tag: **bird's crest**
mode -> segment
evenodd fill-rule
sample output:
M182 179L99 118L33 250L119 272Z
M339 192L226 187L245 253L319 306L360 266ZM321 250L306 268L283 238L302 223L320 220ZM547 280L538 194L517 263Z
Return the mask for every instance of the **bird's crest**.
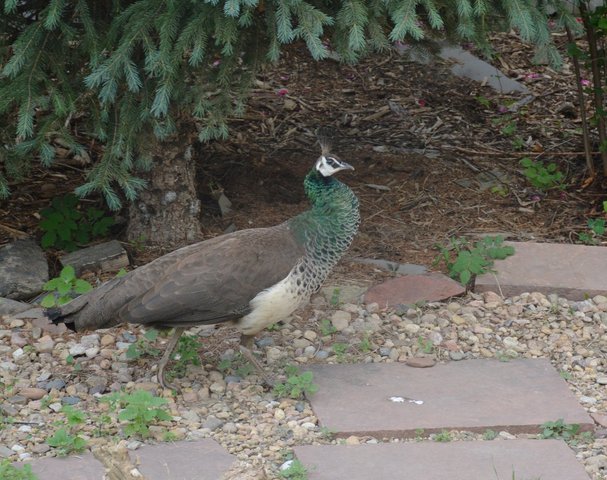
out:
M324 126L318 128L316 132L317 140L320 145L321 149L321 154L326 155L330 153L336 136L336 133L334 128L328 126Z

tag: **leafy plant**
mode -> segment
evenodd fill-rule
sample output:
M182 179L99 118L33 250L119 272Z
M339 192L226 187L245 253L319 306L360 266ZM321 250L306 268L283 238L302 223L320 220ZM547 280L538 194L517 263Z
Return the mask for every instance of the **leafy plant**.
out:
M371 351L372 347L372 346L368 333L365 333L358 345L359 350L364 353Z
M220 361L218 365L218 369L225 373L231 373L238 376L242 378L246 377L251 374L254 368L239 352L232 358L225 358Z
M91 284L84 280L76 277L74 268L68 264L61 271L59 277L54 278L45 283L43 287L45 291L51 292L42 299L41 304L42 307L48 308L65 304L69 302L78 295L88 292L93 288Z
M437 433L432 436L433 440L437 442L449 442L453 440L452 436L450 432L446 430L442 430L441 432Z
M341 343L337 342L332 345L332 349L333 351L340 361L344 359L343 358L349 347L349 345L345 343Z
M580 433L580 424L566 424L562 418L555 421L548 421L541 425L542 430L541 437L546 439L550 438L567 440L571 440Z
M130 394L116 392L101 400L109 403L112 408L118 407L122 408L118 415L118 419L127 423L124 429L124 434L128 437L138 436L144 438L149 437L149 425L156 422L170 420L172 419L171 415L165 410L166 399L154 396L150 392L143 390L137 390Z
M152 344L157 338L159 334L158 330L154 329L150 329L144 333L143 337L139 339L128 347L126 354L127 359L132 360L138 359L143 356L147 356L156 357L160 355L161 351L153 346Z
M432 352L434 348L434 344L431 339L426 339L419 335L418 340L418 345L420 349L423 353L428 354L432 353Z
M197 366L201 364L200 360L199 349L201 345L198 337L190 335L182 335L179 340L175 353L172 355L175 362L169 372L169 376L174 377L181 377L185 375L187 367L190 364Z
M490 429L487 429L483 434L483 439L486 440L494 440L498 436L497 432L494 431Z
M504 240L502 236L487 236L471 245L466 239L460 238L451 238L448 247L438 246L440 253L435 259L434 266L442 260L445 264L451 277L459 280L464 285L468 285L474 276L485 273L491 270L496 259L504 259L514 254L514 247L503 245Z
M48 445L57 449L59 455L68 455L68 454L81 452L86 446L86 441L81 437L77 435L73 435L64 428L59 428L51 437L47 438L46 442Z
M341 292L339 288L334 288L331 297L330 302L330 306L334 308L339 306L340 302L340 294Z
M287 375L287 380L283 383L279 383L274 386L274 392L277 396L284 397L289 397L293 399L300 399L305 395L309 395L314 393L318 390L318 386L313 383L313 373L309 371L304 372L300 374L298 368L293 365L288 365L284 368Z
M38 477L32 472L31 465L25 464L21 469L13 465L9 459L5 459L0 462L0 479L5 480L38 480Z
M84 412L77 409L69 405L64 405L60 411L65 414L68 426L73 427L82 424L86 421L86 415Z
M588 232L581 232L577 234L580 241L585 244L591 245L595 245L599 243L598 238L602 236L605 232L605 219L601 218L595 219L588 219L587 223L589 230Z
M329 336L336 332L337 331L333 325L330 320L325 318L321 320L319 326L320 332L322 336Z
M305 467L299 460L295 459L296 460L291 460L289 466L283 470L280 471L280 477L290 480L308 480L308 472Z
M542 191L545 191L557 188L562 188L565 177L562 171L560 171L555 163L544 164L541 160L534 161L527 157L523 158L519 163L524 167L523 174L530 183L536 188Z
M52 200L51 206L41 211L41 217L40 228L44 233L41 240L41 244L43 248L55 247L69 252L75 250L78 244L88 244L92 238L104 236L108 233L109 228L114 224L114 219L105 215L103 211L92 207L87 208L84 213L78 209L79 200L77 196L71 193L61 197L57 197Z

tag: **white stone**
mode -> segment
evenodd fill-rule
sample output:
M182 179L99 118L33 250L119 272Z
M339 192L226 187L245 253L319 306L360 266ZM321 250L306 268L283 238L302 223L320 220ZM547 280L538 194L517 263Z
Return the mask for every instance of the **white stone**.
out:
M76 344L69 348L69 354L72 356L80 356L85 354L87 348L84 345L80 344Z
M351 320L351 313L339 310L333 313L331 320L333 327L338 331L343 331L348 327Z
M418 333L421 328L419 325L411 323L407 324L404 327L405 332L406 332L413 335Z

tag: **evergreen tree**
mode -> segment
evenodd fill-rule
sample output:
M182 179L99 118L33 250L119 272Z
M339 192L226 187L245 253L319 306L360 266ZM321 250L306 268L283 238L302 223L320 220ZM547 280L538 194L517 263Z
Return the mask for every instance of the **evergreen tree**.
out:
M53 164L57 144L93 160L85 184L76 189L79 196L101 191L111 209L122 208L121 196L130 201L138 199L131 211L131 222L139 226L129 233L134 238L143 232L150 241L166 242L194 238L198 208L188 147L195 138L204 141L228 136L226 117L244 110L249 86L261 65L278 60L282 46L297 41L304 41L313 59L324 59L329 53L323 41L327 37L344 62L355 62L368 52L387 50L394 41L423 42L432 37L471 41L487 48L487 33L496 29L513 28L545 58L556 64L560 58L552 43L547 23L549 11L560 24L577 28L562 0L129 0L4 0L0 29L0 197L10 195L7 179L24 177L34 157L46 166ZM157 183L147 190L145 179ZM154 166L154 178L144 171ZM103 148L92 150L90 146L102 144Z

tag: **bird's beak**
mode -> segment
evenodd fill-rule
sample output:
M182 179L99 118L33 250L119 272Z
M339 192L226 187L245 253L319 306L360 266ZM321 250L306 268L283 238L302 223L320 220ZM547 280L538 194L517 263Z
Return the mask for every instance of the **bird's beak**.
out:
M355 170L353 166L346 162L340 160L340 161L342 164L342 169L345 170Z

